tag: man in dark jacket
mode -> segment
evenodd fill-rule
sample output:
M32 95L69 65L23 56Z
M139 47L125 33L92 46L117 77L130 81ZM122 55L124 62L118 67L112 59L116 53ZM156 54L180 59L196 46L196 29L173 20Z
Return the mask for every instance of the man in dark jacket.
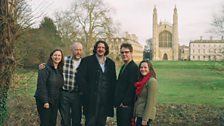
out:
M125 64L121 67L117 82L116 86L115 97L115 103L117 110L117 125L120 126L131 126L131 119L132 119L134 103L135 93L134 89L135 89L134 85L137 80L139 75L138 68L138 67L132 59L132 55L133 49L132 45L128 43L123 43L120 48L120 51L122 59L124 63Z
M76 79L81 91L83 92L83 100L84 112L86 119L85 125L88 126L105 126L106 124L106 120L107 116L113 116L113 101L114 91L116 80L116 78L115 63L109 58L105 56L109 53L109 48L106 42L104 41L97 41L94 47L93 51L93 55L83 58L78 69L77 77Z

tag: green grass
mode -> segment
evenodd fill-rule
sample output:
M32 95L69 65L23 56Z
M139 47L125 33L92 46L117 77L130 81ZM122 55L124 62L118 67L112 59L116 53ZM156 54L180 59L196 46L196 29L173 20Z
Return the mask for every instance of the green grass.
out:
M156 70L159 85L158 102L161 103L175 103L179 104L183 103L190 104L205 104L215 106L223 106L224 104L224 72L222 71L218 71L218 68L222 67L223 63L213 62L183 62L179 61L177 62L173 61L170 61L166 62L153 62L154 65Z
M158 84L159 82L158 102L161 103L189 104L203 104L215 106L224 106L224 62L192 62L188 61L184 62L180 61L169 61L165 62L159 61L153 62L157 74ZM10 91L10 95L24 95L33 96L36 88L37 70L31 70L18 69L17 74L23 79L20 79L20 88L13 92L12 88ZM25 93L23 84L27 83L28 91Z
M15 75L16 79L13 82L11 86L10 84L9 96L18 95L16 96L21 95L33 96L36 89L37 75L37 71L39 70L35 69L36 70L32 69L17 69L15 73Z

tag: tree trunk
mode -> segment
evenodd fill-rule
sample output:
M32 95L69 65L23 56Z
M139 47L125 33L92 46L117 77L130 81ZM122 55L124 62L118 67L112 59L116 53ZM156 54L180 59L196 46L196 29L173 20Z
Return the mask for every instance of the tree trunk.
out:
M12 10L11 10L13 6L12 5L10 2L14 1L12 0L0 0L0 126L1 126L4 124L4 120L6 116L7 110L6 104L7 98L7 94L12 78L15 68L15 62L13 54L14 50L13 52L14 45L15 35L14 23Z

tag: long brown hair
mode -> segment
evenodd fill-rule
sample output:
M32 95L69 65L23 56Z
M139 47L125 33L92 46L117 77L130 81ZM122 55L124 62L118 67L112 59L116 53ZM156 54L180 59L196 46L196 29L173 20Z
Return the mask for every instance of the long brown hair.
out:
M142 60L139 64L139 70L140 68L142 63L147 63L149 70L150 73L152 77L156 78L156 74L154 70L153 65L150 61L146 60ZM143 76L140 72L140 77L144 77Z

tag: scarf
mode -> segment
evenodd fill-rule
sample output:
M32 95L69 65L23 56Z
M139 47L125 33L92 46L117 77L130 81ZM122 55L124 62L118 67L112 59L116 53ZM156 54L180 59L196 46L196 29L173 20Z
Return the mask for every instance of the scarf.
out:
M135 83L135 87L136 87L135 93L139 96L142 90L142 89L149 79L150 79L151 75L149 72L147 75L141 78Z

